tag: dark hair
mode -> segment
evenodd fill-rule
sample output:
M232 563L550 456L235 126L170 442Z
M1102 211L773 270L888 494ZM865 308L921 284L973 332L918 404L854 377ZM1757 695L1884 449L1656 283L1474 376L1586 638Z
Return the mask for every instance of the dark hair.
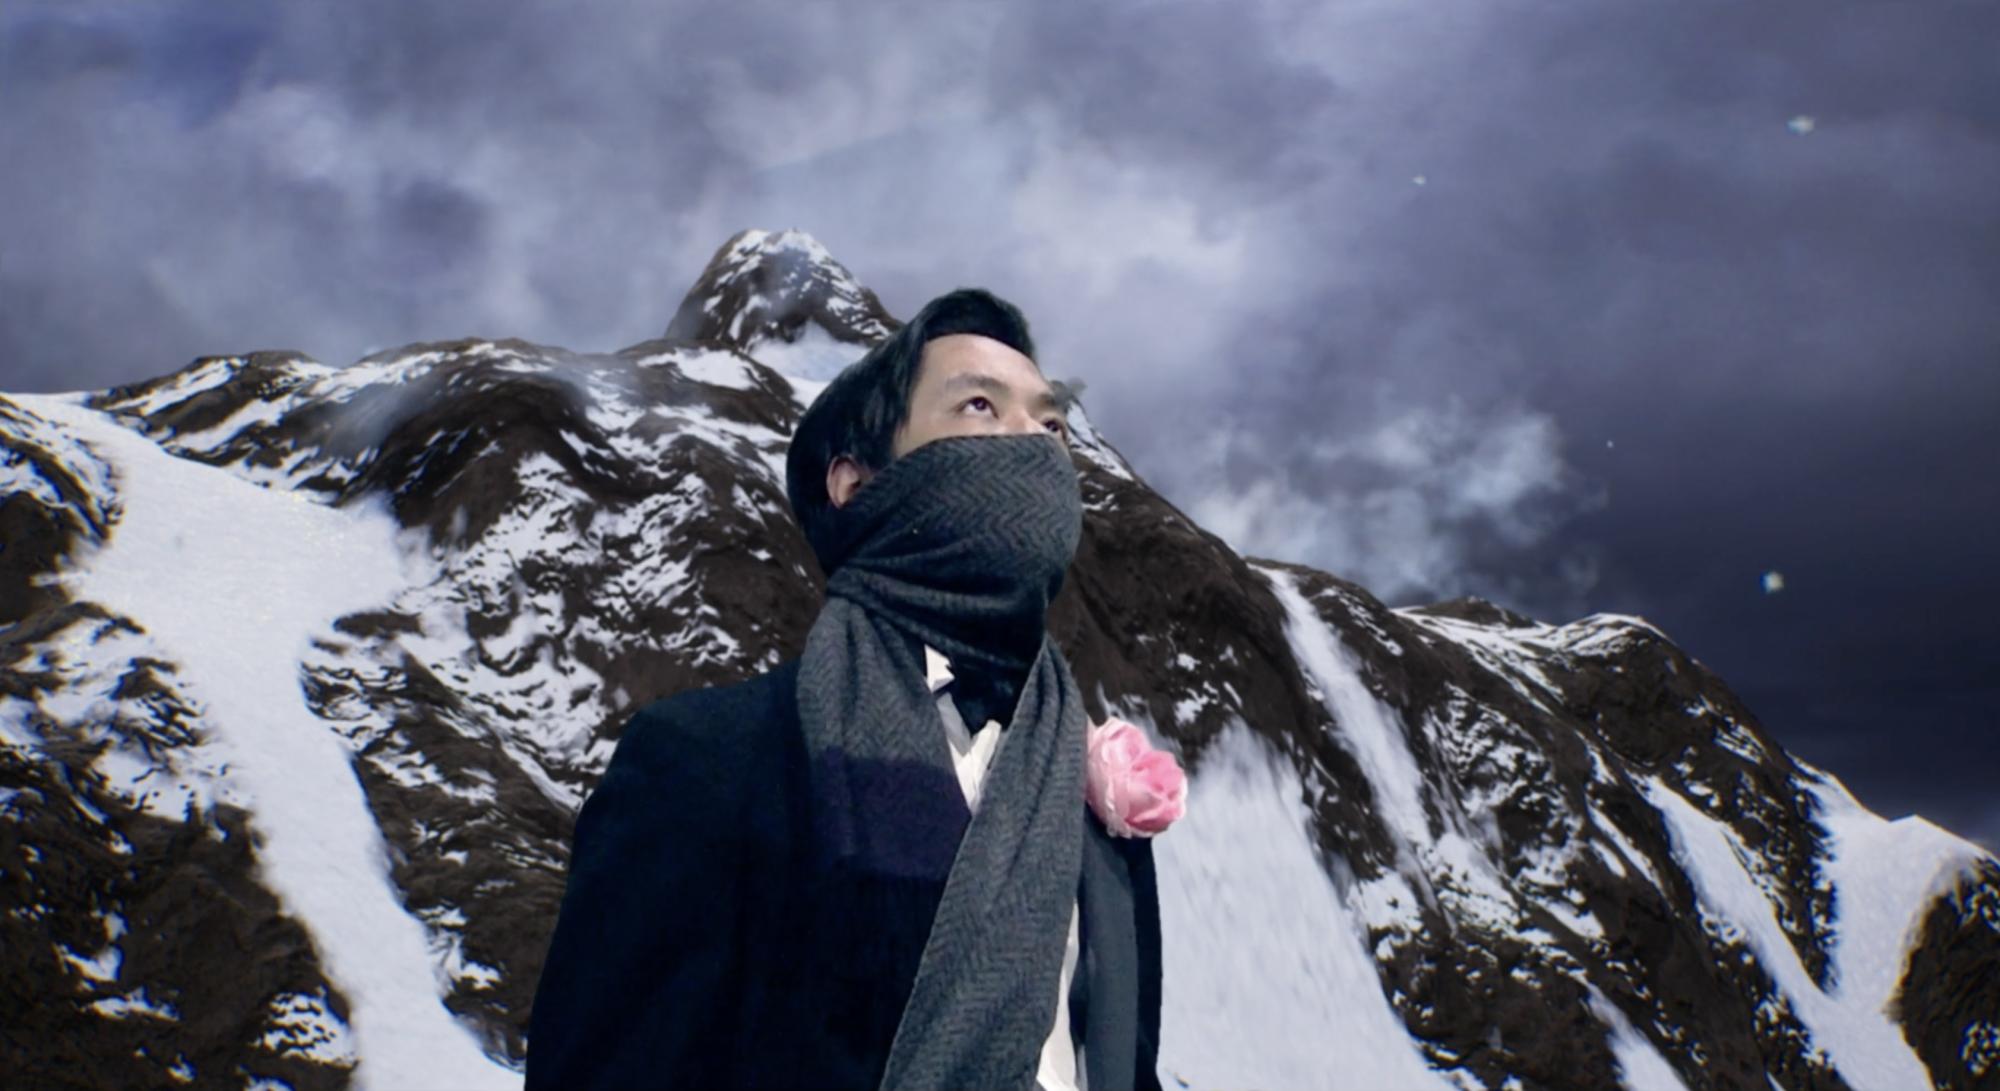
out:
M933 338L965 332L995 339L1034 360L1035 352L1027 321L1014 305L981 288L959 288L931 300L907 323L838 374L806 410L792 436L786 463L786 494L797 519L817 553L821 552L818 531L831 507L826 488L826 472L835 458L846 453L870 471L879 471L893 460L894 436L908 418L909 399L917 380L924 345Z

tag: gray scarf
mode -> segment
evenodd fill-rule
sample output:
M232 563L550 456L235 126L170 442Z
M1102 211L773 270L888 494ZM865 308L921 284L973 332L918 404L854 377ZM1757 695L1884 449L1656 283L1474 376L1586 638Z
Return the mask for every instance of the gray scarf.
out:
M1043 1042L1054 1020L1061 963L1082 861L1085 710L1066 661L1045 631L1045 617L1081 536L1081 502L1074 465L1058 439L1013 434L937 439L890 463L832 516L818 547L828 578L826 603L809 633L798 678L799 717L810 757L816 844L822 864L897 877L944 878L943 891L883 1073L881 1088L1032 1088ZM915 641L927 643L972 670L1023 678L1017 705L984 782L978 812L970 818Z

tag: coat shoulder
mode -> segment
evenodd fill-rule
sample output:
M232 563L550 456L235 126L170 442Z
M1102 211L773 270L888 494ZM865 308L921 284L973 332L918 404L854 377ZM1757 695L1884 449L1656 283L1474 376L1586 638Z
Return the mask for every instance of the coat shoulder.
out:
M729 765L726 759L772 748L779 741L786 726L797 721L796 688L798 658L784 661L764 672L734 683L685 690L650 701L631 712L618 735L617 754L620 763L651 771L684 762L691 756L709 756Z
M727 1044L739 1033L748 980L743 958L770 946L775 930L765 925L745 879L781 858L782 808L760 807L778 770L777 747L758 744L779 735L796 702L790 695L797 669L784 665L737 683L679 693L641 705L626 718L608 767L588 795L575 822L567 884L532 1006L526 1084L530 1089L729 1085Z

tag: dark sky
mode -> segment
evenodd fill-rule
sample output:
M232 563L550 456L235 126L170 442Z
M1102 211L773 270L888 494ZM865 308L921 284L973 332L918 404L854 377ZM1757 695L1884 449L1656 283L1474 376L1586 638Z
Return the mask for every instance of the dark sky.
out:
M711 252L739 227L803 228L903 315L961 283L993 287L1029 313L1051 375L1085 379L1091 415L1156 488L1244 552L1312 563L1365 584L1394 606L1471 593L1556 622L1601 609L1644 615L1732 684L1779 739L1890 817L1914 811L2000 847L2000 542L2000 8L1988 0L1850 3L1821 0L1409 0L962 5L558 3L272 5L211 0L8 0L0 30L0 390L89 389L172 371L197 355L284 346L334 364L411 340L500 335L602 351L658 335Z

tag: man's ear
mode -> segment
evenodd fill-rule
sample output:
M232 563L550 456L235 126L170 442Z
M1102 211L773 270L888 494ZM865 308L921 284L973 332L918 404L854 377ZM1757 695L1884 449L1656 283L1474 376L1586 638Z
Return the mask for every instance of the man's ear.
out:
M826 491L830 502L837 508L844 507L872 474L848 454L838 455L828 466L826 483Z

